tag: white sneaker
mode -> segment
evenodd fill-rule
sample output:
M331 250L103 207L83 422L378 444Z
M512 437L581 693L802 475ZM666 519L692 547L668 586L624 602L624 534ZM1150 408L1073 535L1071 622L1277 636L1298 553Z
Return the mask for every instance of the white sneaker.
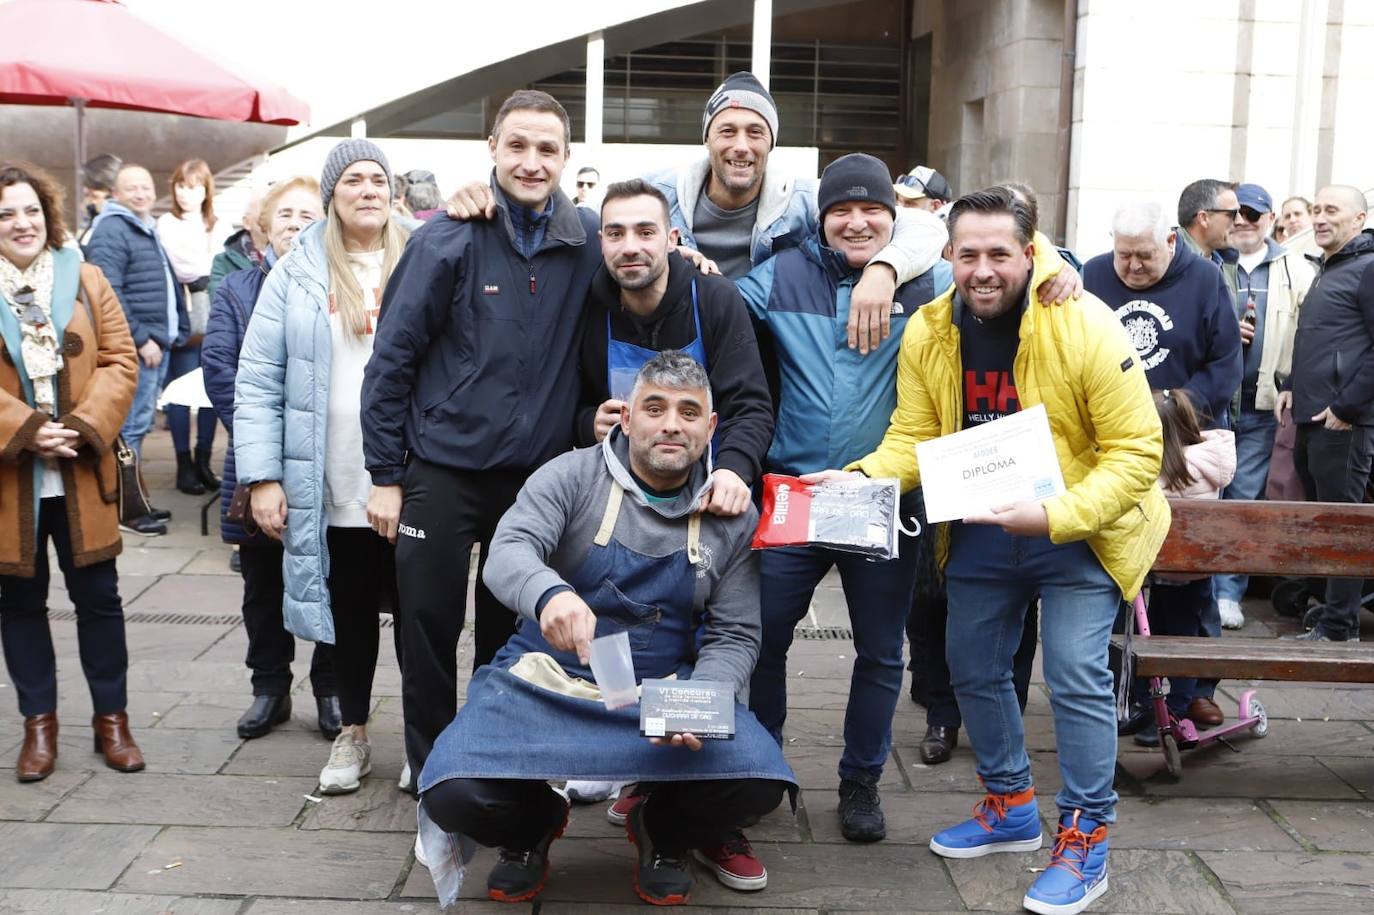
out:
M417 863L427 869L429 868L429 863L424 854L421 837L418 832L414 844L414 855Z
M365 740L355 740L352 727L344 727L334 741L328 763L321 771L319 781L321 794L330 795L350 793L359 790L361 778L370 773L370 744Z
M1221 624L1224 629L1236 630L1243 627L1245 619L1239 602L1229 599L1218 599L1218 607L1221 619Z
M601 802L618 793L625 783L617 782L586 781L570 780L565 785L564 792L571 801L580 804L588 804Z
M403 791L410 792L414 791L411 781L411 768L407 759L404 764L398 782L398 788ZM419 848L417 836L417 850Z

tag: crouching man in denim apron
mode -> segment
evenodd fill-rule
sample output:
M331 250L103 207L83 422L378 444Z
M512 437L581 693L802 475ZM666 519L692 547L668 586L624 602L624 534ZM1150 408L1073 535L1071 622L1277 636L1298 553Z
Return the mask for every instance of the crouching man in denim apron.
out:
M484 578L494 595L522 617L516 635L471 680L466 704L439 738L420 776L423 813L443 830L501 850L487 881L490 898L514 902L533 899L547 878L549 846L567 824L568 802L547 779L635 781L644 800L627 816L626 831L638 849L633 882L638 895L650 904L685 904L692 886L687 851L717 841L773 810L797 784L778 746L744 705L760 643L759 572L749 545L758 514L752 509L730 518L700 512L710 486L709 442L716 424L707 375L699 363L679 351L664 351L648 360L638 374L623 419L599 445L559 456L532 475L497 528ZM606 711L586 662L592 637L628 631L636 679L673 677L724 682L735 687L735 739L703 741L689 734L652 740L639 736L637 706Z

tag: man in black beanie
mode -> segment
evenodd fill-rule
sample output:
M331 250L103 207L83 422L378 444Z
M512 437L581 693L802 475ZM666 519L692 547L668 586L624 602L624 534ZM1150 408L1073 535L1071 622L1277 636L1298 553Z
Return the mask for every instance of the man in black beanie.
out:
M859 277L876 252L890 243L898 210L891 176L883 162L871 156L853 153L836 160L825 171L818 186L819 228L798 247L788 249L755 268L737 283L756 320L771 330L780 358L780 396L774 437L765 462L765 470L795 476L849 463L870 452L880 442L897 403L897 360L903 328L917 309L943 292L953 280L950 265L943 260L895 291L890 337L864 359L854 359L841 342ZM917 551L915 538L903 536L897 558L876 563L855 555L817 548L769 549L761 554L762 645L751 681L750 708L780 743L787 712L786 661L795 626L806 616L816 587L832 567L839 570L854 634L855 657L844 725L845 748L839 763L839 812L842 834L851 841L877 841L886 835L877 786L890 753L892 718L902 689L904 628L915 576ZM914 493L903 500L901 517L913 515Z

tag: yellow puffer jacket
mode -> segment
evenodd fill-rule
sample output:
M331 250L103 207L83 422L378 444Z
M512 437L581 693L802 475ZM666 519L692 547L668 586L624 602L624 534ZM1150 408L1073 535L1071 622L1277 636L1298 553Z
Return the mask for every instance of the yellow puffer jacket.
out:
M1053 543L1085 540L1129 601L1137 594L1170 526L1170 509L1157 483L1162 456L1162 429L1143 369L1118 319L1101 301L1087 295L1059 306L1034 302L1023 315L1013 370L1021 408L1045 404L1067 492L1045 503ZM898 362L898 405L882 442L873 453L849 466L873 477L897 477L904 492L920 484L914 444L960 430L963 422L962 371L958 326L952 289L920 310L905 329ZM1031 290L1059 267L1052 249L1036 258ZM948 556L948 525L943 525L936 556L942 569Z

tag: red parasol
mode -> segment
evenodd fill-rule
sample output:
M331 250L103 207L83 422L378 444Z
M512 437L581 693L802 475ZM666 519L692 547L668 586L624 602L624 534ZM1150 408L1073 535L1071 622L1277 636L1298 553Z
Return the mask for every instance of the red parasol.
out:
M86 107L151 111L226 120L292 125L308 120L309 107L275 84L258 81L233 71L144 22L116 0L15 0L0 3L0 34L8 37L0 46L0 103L27 105L73 105L77 111L76 136L77 188L79 193L84 152L83 116Z

